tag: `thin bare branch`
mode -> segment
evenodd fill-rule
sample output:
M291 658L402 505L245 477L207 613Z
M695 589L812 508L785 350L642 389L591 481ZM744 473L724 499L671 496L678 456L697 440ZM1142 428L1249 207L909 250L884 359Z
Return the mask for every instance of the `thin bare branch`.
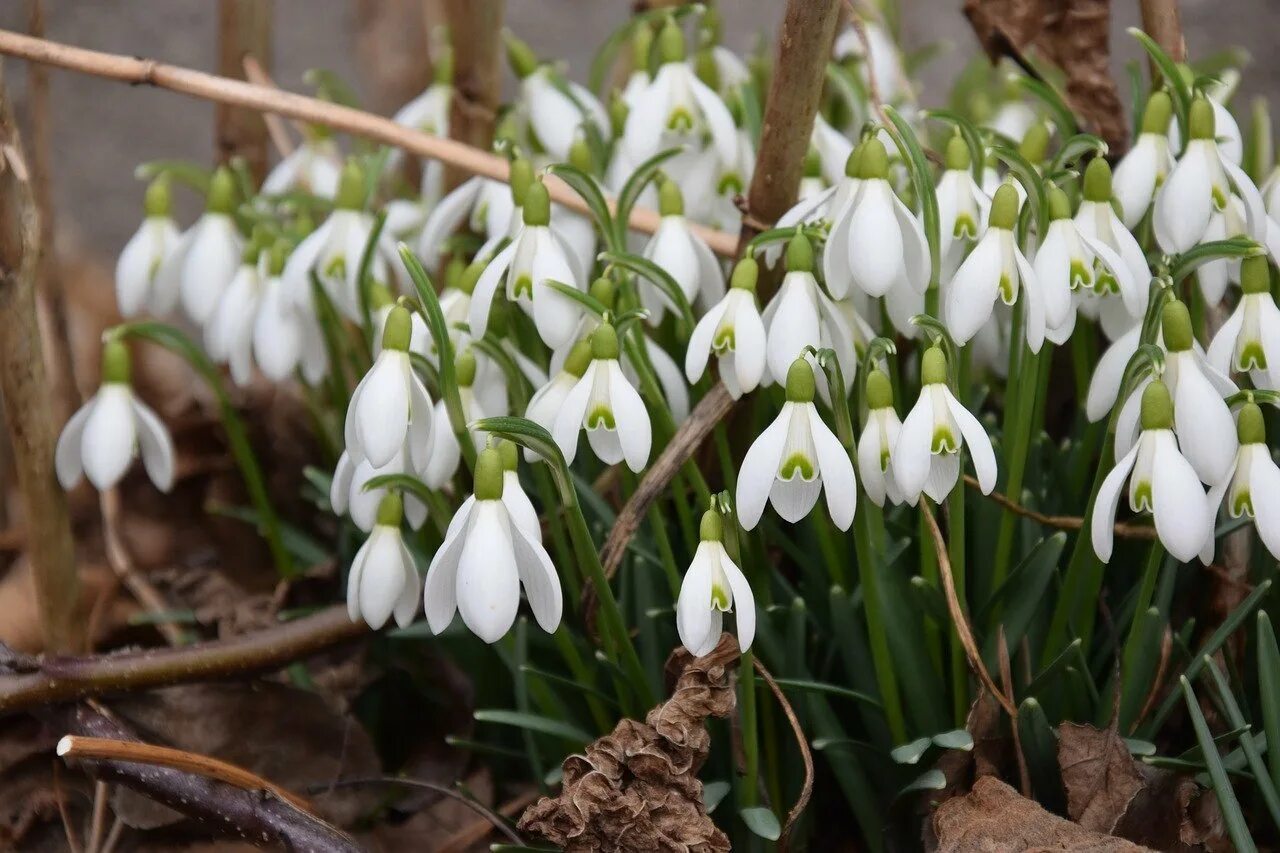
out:
M788 813L777 848L784 853L788 846L793 828L809 802L812 794L814 779L814 764L807 737L791 704L771 674L757 656L753 658L754 667L770 688L788 720L800 751L804 768L804 778L801 789L794 804Z
M1017 503L1002 493L994 491L984 496L1015 514L1030 519L1045 526L1066 531L1078 531L1084 527L1084 518L1076 516L1047 515ZM1117 537L1147 540L1153 540L1157 537L1155 529L1149 526L1121 523L1117 522L1114 526L1114 533ZM966 487L981 491L980 483L971 475L964 474L964 480Z
M272 6L269 0L219 0L218 35L218 72L228 78L247 79L245 57L252 56L266 68L271 64L271 40ZM257 111L219 102L215 112L215 152L219 163L227 163L234 157L242 158L259 185L268 173L268 127Z
M112 488L100 493L99 502L105 550L108 562L120 580L143 608L153 615L163 613L172 609L161 593L136 569L120 533L119 516L120 511L118 490ZM156 622L156 627L171 646L180 646L191 642L192 637L178 625L170 621L162 619Z

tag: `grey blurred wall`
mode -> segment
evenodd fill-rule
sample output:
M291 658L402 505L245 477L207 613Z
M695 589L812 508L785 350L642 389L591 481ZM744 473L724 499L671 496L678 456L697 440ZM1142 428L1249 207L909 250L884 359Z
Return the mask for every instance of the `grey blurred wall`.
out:
M50 79L55 202L61 230L83 245L113 256L135 227L140 213L141 188L131 175L137 162L162 158L207 159L212 156L212 105L171 93L55 71ZM45 0L48 35L54 39L101 50L150 57L201 69L214 68L217 0ZM355 3L344 0L275 0L274 76L283 87L302 90L304 70L321 65L358 84L352 45L357 24ZM1185 0L1182 6L1190 50L1206 54L1234 44L1245 48L1253 57L1244 92L1246 96L1275 93L1280 71L1275 42L1280 32L1279 0ZM506 24L533 44L539 54L563 56L580 80L596 45L631 12L627 0L508 0ZM925 71L921 93L926 104L941 100L952 77L977 48L960 12L961 0L902 0L903 35L909 49L940 40L952 46ZM728 46L746 51L763 30L772 41L784 6L783 0L721 0ZM1137 0L1116 0L1112 34L1120 62L1137 54L1123 28L1137 23ZM1 0L0 27L22 30L26 27L26 0ZM10 61L5 64L6 83L20 110L24 108L25 63Z

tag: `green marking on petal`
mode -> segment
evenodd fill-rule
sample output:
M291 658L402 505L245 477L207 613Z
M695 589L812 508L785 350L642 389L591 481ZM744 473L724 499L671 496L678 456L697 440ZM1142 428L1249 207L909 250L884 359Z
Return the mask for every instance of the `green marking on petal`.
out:
M1082 287L1088 287L1093 283L1093 278L1089 269L1083 262L1077 259L1072 259L1070 266L1070 286L1073 291Z
M728 612L731 608L731 592L727 587L719 583L714 583L712 587L711 596L711 608L724 612Z
M693 117L685 107L676 107L668 116L666 125L668 129L677 132L688 132L692 130L694 126L694 121Z
M794 453L782 462L779 471L779 478L788 481L798 476L805 481L812 481L816 475L816 468L812 460L800 453Z
M879 454L879 465L882 473L887 471L891 457L890 452L888 448L882 448Z
M1249 517L1254 517L1254 510L1249 490L1243 490L1233 495L1230 510L1232 516L1237 518L1246 513Z
M1016 291L1013 283L1008 275L1002 273L1000 279L998 286L1000 297L1006 305L1013 305L1016 300Z
M959 449L959 442L955 436L948 427L940 426L935 428L931 442L930 450L932 454L949 453L956 453Z
M1137 511L1153 511L1153 493L1150 481L1141 481L1137 483L1133 496L1135 505Z
M1241 349L1237 362L1236 369L1240 371L1253 370L1267 370L1267 361L1265 352L1260 341L1247 341Z
M734 351L736 347L736 336L734 328L728 327L717 331L712 343L712 349L717 353L721 353L727 351Z
M345 256L338 255L332 258L323 270L325 276L333 278L345 278L346 268Z
M1228 199L1226 194L1219 186L1213 186L1211 191L1214 206L1217 211L1222 211L1227 207Z
M516 279L513 285L513 298L518 299L522 296L532 299L533 295L532 279L530 275L526 274L520 274Z
M616 429L616 422L614 414L610 408L604 405L598 405L589 411L586 418L586 425L588 429L598 429L602 428L611 431Z
M977 226L973 218L966 214L959 214L956 219L953 230L953 237L960 239L976 239L977 235Z

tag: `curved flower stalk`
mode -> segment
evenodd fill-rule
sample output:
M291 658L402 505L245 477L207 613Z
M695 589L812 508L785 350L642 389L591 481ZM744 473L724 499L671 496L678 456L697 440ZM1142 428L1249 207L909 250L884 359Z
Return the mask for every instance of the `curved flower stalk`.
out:
M1118 460L1098 489L1090 522L1092 546L1099 559L1105 563L1111 559L1115 516L1124 482L1129 480L1129 504L1134 512L1150 512L1154 519L1157 535L1164 548L1178 560L1185 562L1195 559L1212 533L1212 515L1208 500L1194 469L1180 451L1173 429L1174 420L1173 401L1167 386L1159 378L1146 385L1141 398L1141 432L1137 441Z
M866 379L866 398L868 410L868 421L858 444L858 473L868 497L878 506L883 506L886 498L894 504L903 503L903 493L892 468L892 457L902 429L902 424L894 406L892 385L887 375L879 369L872 369Z
M1110 167L1102 157L1095 157L1086 168L1083 183L1083 197L1074 220L1078 232L1096 254L1093 269L1094 282L1090 292L1083 292L1079 307L1086 316L1099 320L1105 334L1112 338L1122 333L1145 313L1152 274L1143 250L1118 216L1113 205L1113 183ZM1128 279L1115 276L1116 264L1109 261L1097 250L1101 247L1108 248L1123 261L1129 272Z
M1266 218L1261 196L1256 187L1243 171L1223 155L1215 141L1215 117L1210 101L1200 96L1191 105L1189 116L1190 140L1174 168L1156 194L1153 224L1157 241L1162 249L1169 254L1184 253L1204 240L1213 210L1225 210L1233 191L1239 195L1245 206L1247 234L1262 243L1266 237Z
M123 317L130 318L145 310L157 318L167 317L172 311L178 295L176 288L162 289L156 285L162 281L158 273L168 259L177 249L183 237L172 217L169 183L165 177L154 179L147 189L144 202L145 219L120 252L115 271L117 305Z
M374 630L380 629L392 616L399 627L406 627L412 622L417 611L420 583L416 562L403 540L400 527L403 515L401 498L395 492L383 496L378 505L375 524L369 537L356 554L349 571L347 591L348 614L352 622L364 621Z
M1014 229L1018 214L1018 197L1013 185L1007 182L998 189L991 204L987 231L957 271L946 292L945 311L946 326L957 344L964 345L990 320L996 298L1011 306L1022 293L1026 301L1026 342L1032 352L1039 352L1046 333L1045 297L1031 265L1018 247Z
M344 432L346 448L354 460L368 460L375 468L387 465L404 446L407 438L414 453L426 453L431 438L433 406L425 387L412 368L408 354L412 329L409 311L402 306L396 306L390 313L383 333L382 350L353 393L347 410Z
M991 199L973 178L971 153L963 138L957 133L948 140L945 157L945 168L936 187L939 216L940 256L943 269L943 278L948 280L959 265L969 248L984 234L990 211Z
M1048 194L1050 224L1032 266L1044 295L1046 334L1054 343L1061 344L1069 337L1075 322L1075 303L1072 296L1082 292L1094 294L1101 292L1104 302L1122 308L1126 319L1133 314L1140 318L1146 310L1147 287L1134 279L1128 265L1105 243L1081 232L1071 214L1069 198L1059 187L1051 187ZM1119 296L1108 301L1107 296Z
M1132 230L1138 226L1150 208L1156 192L1163 184L1174 165L1168 134L1172 117L1172 101L1165 91L1156 91L1148 98L1139 135L1133 146L1118 163L1115 169L1113 187L1125 227Z
M232 217L236 199L235 178L224 166L216 171L211 180L204 213L184 235L158 271L153 286L153 301L160 307L168 307L173 294L179 294L184 314L199 328L207 322L223 293L239 266L244 242Z
M1166 304L1162 312L1162 338L1167 352L1162 383L1171 395L1173 424L1182 453L1203 482L1209 485L1219 484L1227 475L1236 451L1235 432L1230 411L1224 398L1238 390L1229 379L1212 368L1201 353L1195 351L1189 313L1184 303L1174 300ZM1116 424L1115 451L1117 458L1124 456L1138 439L1145 385L1156 380L1148 380L1135 390L1120 411Z
M840 300L848 294L851 286L872 297L886 296L892 288L906 287L923 294L929 279L929 252L920 223L898 198L888 180L888 155L884 145L878 138L872 137L864 143L856 177L860 182L857 194L850 205L834 221L823 252L824 278L832 296Z
M313 384L322 380L328 369L328 357L323 340L323 334L315 316L294 309L290 303L283 276L289 249L289 243L282 237L273 246L267 257L266 273L262 279L251 327L253 359L263 374L275 383L287 380L300 365L305 380Z
M491 260L477 282L469 308L469 324L473 337L483 337L488 327L491 308L499 285L504 283L507 301L517 305L532 318L542 340L552 348L561 346L572 339L581 310L574 300L556 291L547 281L555 281L584 290L583 276L571 263L572 253L557 234L549 228L550 216L549 196L541 182L536 180L529 186L523 206L523 226L509 245Z
M316 125L306 127L305 137L301 145L280 160L264 179L261 189L262 196L282 195L294 190L299 190L322 198L331 199L336 195L343 166L343 160L340 150L326 127Z
M463 503L450 523L444 541L429 566L423 593L426 617L431 630L438 635L452 623L455 612L460 612L466 627L486 643L494 643L510 630L518 610L522 585L537 623L548 633L555 631L561 620L563 601L559 577L544 547L528 533L504 500L506 480L500 451L489 446L477 455L473 495Z
M131 365L129 352L124 342L110 338L104 343L102 358L102 384L97 392L69 419L60 436L55 450L55 466L58 479L64 489L72 489L84 474L98 491L105 491L117 485L137 455L141 454L145 470L155 486L166 493L172 487L174 475L174 449L168 430L153 410L136 398L130 385Z
M717 510L711 509L704 513L700 525L700 542L682 583L676 606L677 629L682 644L696 657L706 655L718 644L723 625L723 613L734 611L739 648L744 652L750 649L754 638L756 615L754 596L747 579L728 554L723 543L723 521Z
M530 150L546 152L553 162L568 161L571 147L581 126L589 122L602 134L608 134L610 127L609 116L593 93L575 82L560 79L552 65L539 62L529 46L508 31L504 35L509 63L520 81L520 98L516 106L520 118L526 123L532 144Z
M601 461L607 464L616 464L625 460L629 468L637 473L643 469L649 458L652 441L652 429L648 413L639 394L626 378L619 363L619 345L617 333L612 325L604 323L591 334L591 361L574 387L565 398L561 409L556 416L551 433L569 463L575 459L580 431L585 430L592 450Z
M253 342L254 322L262 292L263 280L268 271L269 258L257 234L246 247L241 265L225 290L204 329L204 341L206 352L215 364L228 364L234 384L245 386L253 379Z
M658 35L657 46L660 65L651 82L632 99L620 144L628 160L633 163L641 163L663 150L686 145L693 151L701 151L703 135L708 136L718 158L725 163L735 162L738 154L737 132L731 113L716 93L699 80L686 60L685 37L674 20L668 20Z
M938 346L927 349L922 358L920 396L902 424L897 440L891 450L890 464L904 500L914 507L922 491L940 505L957 485L960 472L960 450L967 445L982 493L989 494L994 489L997 475L996 461L990 440L983 426L954 396L947 384L947 364L945 355Z
M668 272L680 287L689 303L697 305L704 313L723 296L725 291L723 273L719 261L703 239L692 232L684 215L684 201L679 186L671 180L663 179L659 191L659 210L662 218L659 226L643 250L643 256ZM646 278L641 276L638 289L642 306L649 312L648 323L654 326L659 325L667 310L676 310L665 295Z
M686 349L685 372L691 384L697 382L705 372L711 352L716 355L719 375L734 400L754 390L762 380L766 367L766 330L755 299L759 265L754 259L745 256L734 269L730 288L724 297L703 316L694 329Z
M1207 498L1210 515L1210 527L1225 498L1228 513L1233 519L1245 516L1252 518L1261 540L1273 557L1280 556L1280 471L1266 444L1265 423L1260 409L1254 402L1246 402L1239 411L1236 422L1238 446L1227 477L1210 489ZM1199 556L1206 565L1212 561L1217 540L1211 532Z
M853 345L853 334L843 314L819 286L813 274L814 260L812 247L807 237L799 233L787 244L787 273L778 291L762 313L766 332L766 384L780 380L788 374L794 360L810 346L816 349L830 348L837 354L848 391L852 386L858 365Z
M853 464L836 435L822 420L813 401L816 391L814 372L808 360L802 357L794 359L786 376L786 401L776 419L757 438L744 457L737 481L736 502L740 522L745 530L751 530L757 525L767 502L771 503L780 517L792 524L806 517L816 504L820 493L825 493L827 507L833 523L841 530L848 530L853 521L856 508L856 483Z
M1242 293L1239 303L1215 336L1207 351L1206 357L1210 366L1221 373L1248 372L1255 387L1276 390L1280 389L1280 312L1271 294L1269 265L1266 257L1252 257L1241 260L1241 281Z
M333 211L321 226L304 238L288 259L283 274L291 307L300 312L315 315L311 276L313 272L335 308L348 319L359 324L362 319L359 276L361 259L375 227L373 216L363 209L365 186L363 170L352 159L343 169ZM396 256L386 234L380 236L372 254L369 273L374 281L394 282L392 261Z

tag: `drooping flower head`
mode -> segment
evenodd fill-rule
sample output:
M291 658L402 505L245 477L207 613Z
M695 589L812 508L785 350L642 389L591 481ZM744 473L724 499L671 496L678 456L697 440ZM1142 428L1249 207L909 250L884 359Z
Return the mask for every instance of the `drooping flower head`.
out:
M1207 351L1207 360L1213 368L1223 373L1248 371L1256 388L1280 389L1280 312L1270 291L1270 274L1268 260L1264 257L1252 257L1241 260L1241 298L1232 314L1213 339Z
M734 399L755 389L762 379L766 365L766 332L756 301L758 266L754 258L744 257L734 269L729 290L722 299L700 319L690 338L686 352L685 371L690 382L696 382L704 373L711 352L717 356L720 378Z
M1114 175L1114 191L1120 205L1124 224L1130 229L1135 229L1146 214L1158 189L1162 186L1174 164L1174 159L1170 149L1168 133L1172 116L1172 100L1166 91L1156 91L1149 97L1144 111L1141 129L1135 144L1117 164Z
M619 361L620 350L617 332L611 324L603 323L591 334L591 362L565 399L554 423L552 435L569 463L575 459L580 431L585 431L592 450L601 461L607 464L616 464L625 460L630 469L638 473L648 461L652 442L652 429L648 412L639 394L624 374Z
M682 583L676 606L677 628L682 643L696 658L706 654L716 647L721 635L724 613L735 611L738 642L743 653L750 648L754 638L756 613L753 593L743 573L729 556L723 543L723 520L717 511L709 510L703 515L700 526L700 542Z
M858 472L867 495L877 506L883 506L886 498L895 504L902 503L903 495L892 467L892 458L902 427L901 422L894 406L892 385L887 375L879 369L873 369L867 377L865 387L869 419L858 444Z
M1254 402L1247 402L1238 412L1236 425L1239 448L1227 477L1210 489L1207 500L1211 514L1215 517L1224 500L1230 518L1251 517L1261 540L1273 557L1280 555L1280 472L1266 444L1265 424L1261 410ZM1207 564L1213 559L1215 537L1210 536L1200 554L1201 560Z
M408 436L412 453L425 454L430 445L433 409L431 399L412 366L409 356L412 326L408 309L397 305L389 314L384 329L382 350L353 393L347 411L344 431L346 447L356 461L366 459L375 467L385 467L404 446Z
M165 262L177 248L182 237L171 215L171 199L168 179L162 176L151 182L146 191L144 205L145 219L122 250L116 266L115 278L118 307L122 316L128 318L145 310L159 318L164 318L172 311L178 296L177 288L162 288L159 273Z
M398 493L392 492L382 497L377 510L376 520L370 535L355 556L348 577L347 598L349 618L354 622L363 620L376 631L394 616L397 626L407 627L416 613L421 581L414 558L404 543L401 531L402 501Z

